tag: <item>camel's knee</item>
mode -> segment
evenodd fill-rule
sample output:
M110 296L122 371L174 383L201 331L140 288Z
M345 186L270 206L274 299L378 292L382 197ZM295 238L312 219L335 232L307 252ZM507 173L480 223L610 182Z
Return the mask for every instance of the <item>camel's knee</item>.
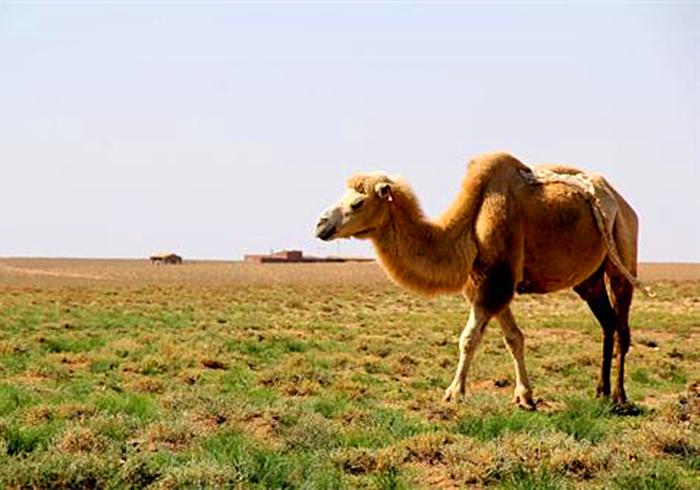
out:
M465 329L460 336L459 343L459 348L461 352L467 352L473 349L477 346L480 341L486 326L486 323L481 325L475 326L472 328L465 328Z
M467 324L460 335L459 344L460 351L464 353L474 349L479 343L490 318L488 314L481 309L476 308L472 308Z
M502 328L503 337L506 345L514 349L521 350L524 345L524 336L520 330L516 327L514 328Z
M625 321L627 320L634 292L634 287L625 277L618 274L620 273L608 272L608 276L610 279L610 285L612 301L617 316Z
M499 323L506 347L513 352L522 352L524 348L524 336L522 332L518 327L509 309L507 309L498 316Z

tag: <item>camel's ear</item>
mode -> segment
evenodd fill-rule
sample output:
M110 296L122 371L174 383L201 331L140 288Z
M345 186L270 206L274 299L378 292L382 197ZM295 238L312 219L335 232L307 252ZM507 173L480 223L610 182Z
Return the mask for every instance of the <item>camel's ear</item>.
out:
M390 202L393 200L392 196L391 185L385 182L383 183L376 184L375 189L376 194L382 199Z

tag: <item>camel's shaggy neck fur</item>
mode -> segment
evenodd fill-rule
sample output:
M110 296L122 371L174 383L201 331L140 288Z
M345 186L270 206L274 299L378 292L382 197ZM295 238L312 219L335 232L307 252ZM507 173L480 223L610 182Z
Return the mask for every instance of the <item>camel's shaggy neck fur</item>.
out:
M389 208L388 217L384 224L373 233L372 240L380 260L390 277L401 285L418 292L429 294L460 291L466 283L476 252L476 248L473 233L474 220L478 209L473 200L478 197L468 185L469 180L465 179L460 193L447 211L435 221L431 221L424 214L412 189L405 182L398 182L392 186L392 201L388 203Z

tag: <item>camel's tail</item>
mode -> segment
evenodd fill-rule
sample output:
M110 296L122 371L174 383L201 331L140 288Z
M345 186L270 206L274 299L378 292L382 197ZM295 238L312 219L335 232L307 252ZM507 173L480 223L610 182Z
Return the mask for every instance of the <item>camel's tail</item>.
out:
M623 263L620 257L615 240L611 232L612 227L604 210L598 198L594 194L591 200L593 213L595 217L597 226L604 238L605 243L608 250L608 257L612 263L624 276L633 286L638 288L645 292L650 297L655 297L655 294L651 288L647 286L630 272Z

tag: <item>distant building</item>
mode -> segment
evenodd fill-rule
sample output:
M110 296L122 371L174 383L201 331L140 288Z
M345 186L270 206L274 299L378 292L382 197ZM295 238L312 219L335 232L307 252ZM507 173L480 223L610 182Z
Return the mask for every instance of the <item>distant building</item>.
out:
M182 257L174 253L160 253L149 256L149 258L152 264L156 265L171 264L182 264L183 260Z
M338 263L352 261L372 261L372 259L354 258L330 257L322 257L304 256L302 251L298 250L285 250L277 252L273 252L269 254L247 254L243 257L245 262L261 264L270 263L310 263L329 262Z

